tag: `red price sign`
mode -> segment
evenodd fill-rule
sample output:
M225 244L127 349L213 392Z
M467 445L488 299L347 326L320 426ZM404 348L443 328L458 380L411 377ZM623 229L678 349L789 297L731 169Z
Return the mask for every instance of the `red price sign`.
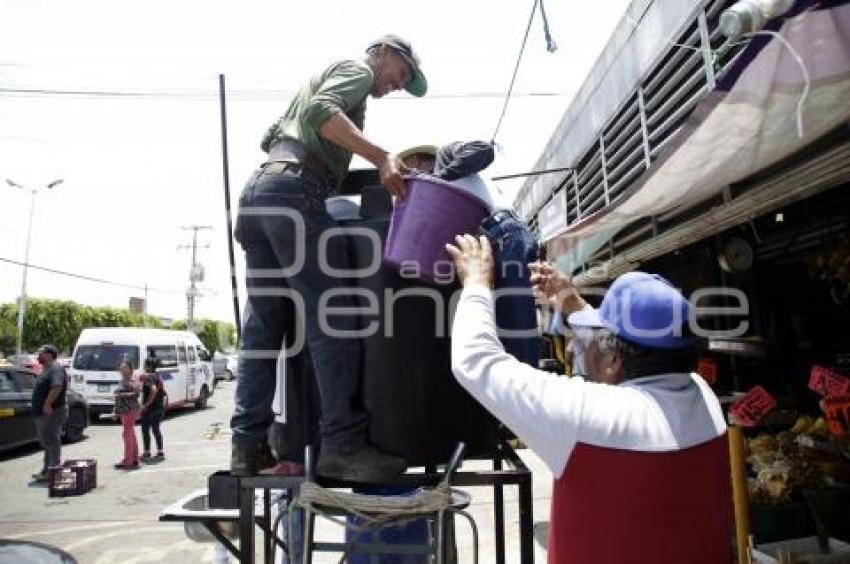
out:
M777 402L762 386L756 386L730 407L730 411L736 423L742 426L750 427L755 425L776 406Z
M850 433L850 394L845 394L827 397L823 401L823 408L829 430L836 436L843 436Z
M701 358L698 362L697 373L711 386L716 384L718 377L718 368L716 360L712 358Z
M825 397L835 395L850 394L850 379L821 366L816 365L812 367L808 384L809 388Z

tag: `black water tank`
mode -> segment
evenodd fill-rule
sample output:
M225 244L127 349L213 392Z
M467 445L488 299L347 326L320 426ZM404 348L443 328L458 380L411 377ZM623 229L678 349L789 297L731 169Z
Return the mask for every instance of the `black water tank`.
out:
M396 271L382 265L373 275L352 279L352 285L370 291L377 299L377 314L362 317L361 327L373 326L376 331L362 339L362 402L370 417L369 434L370 442L381 450L404 457L411 466L429 465L447 462L458 441L467 444L467 457L485 457L495 452L498 439L498 423L455 380L450 367L450 308L452 294L459 289L456 284L435 286L400 276ZM328 210L341 226L361 228L377 235L382 244L378 247L364 235L348 236L352 268L366 269L380 259L388 231L392 206L389 194L379 185L376 170L351 172L342 187L342 193L360 195L352 198L333 198L328 201ZM295 362L294 378L302 383L296 386L290 377L288 398L292 425L278 425L273 434L278 451L287 452L292 461L314 431L305 429L303 424L317 417L318 409L309 363ZM303 410L307 403L313 406L306 417ZM412 292L417 295L403 296L402 292ZM311 384L303 385L305 376Z

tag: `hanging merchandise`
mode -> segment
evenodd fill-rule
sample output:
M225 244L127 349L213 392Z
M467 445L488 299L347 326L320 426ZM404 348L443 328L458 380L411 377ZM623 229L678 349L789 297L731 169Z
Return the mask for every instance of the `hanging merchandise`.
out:
M850 237L844 237L838 244L815 255L808 259L809 272L812 277L829 285L830 295L836 305L843 305L850 301Z

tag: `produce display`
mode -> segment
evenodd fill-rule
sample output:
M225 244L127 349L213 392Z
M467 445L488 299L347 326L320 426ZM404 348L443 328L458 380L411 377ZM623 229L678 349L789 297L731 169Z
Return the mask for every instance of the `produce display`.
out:
M750 470L748 483L750 503L754 505L780 505L790 502L793 496L805 489L815 489L835 485L847 467L847 444L837 441L829 435L826 421L821 417L816 419L808 416L800 416L791 429L775 434L762 433L749 440L747 446L747 462Z

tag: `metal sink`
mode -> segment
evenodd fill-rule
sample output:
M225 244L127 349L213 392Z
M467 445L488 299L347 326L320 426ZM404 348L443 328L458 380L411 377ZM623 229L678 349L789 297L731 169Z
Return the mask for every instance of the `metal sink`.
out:
M189 494L162 511L159 521L176 521L183 522L186 536L195 542L208 543L219 542L210 531L209 526L217 527L223 535L232 540L239 539L239 529L238 524L239 510L210 509L208 505L208 489L199 489Z

